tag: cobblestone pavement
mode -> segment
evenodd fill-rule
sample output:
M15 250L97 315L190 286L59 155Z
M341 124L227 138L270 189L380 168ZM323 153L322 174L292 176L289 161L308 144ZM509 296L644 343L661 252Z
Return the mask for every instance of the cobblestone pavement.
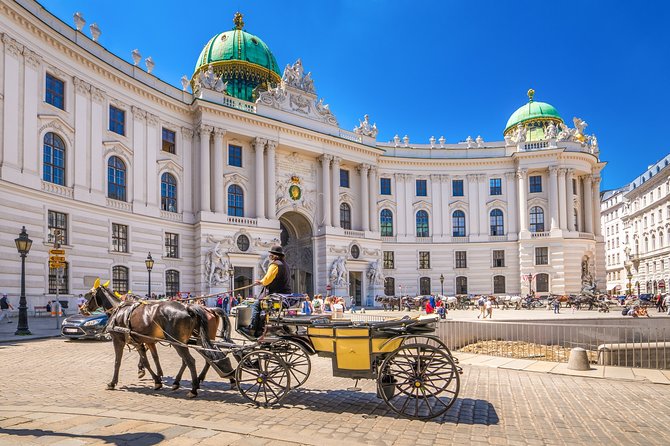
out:
M136 378L137 353L125 353L118 391L104 391L113 370L113 348L109 342L66 342L58 338L14 344L0 344L0 365L4 381L0 389L0 445L47 444L71 445L88 444L210 444L214 445L309 444L321 446L351 444L403 445L456 444L571 444L670 444L670 386L565 376L465 365L459 400L442 420L424 422L396 418L375 395L373 381L361 381L362 392L346 391L353 381L332 377L329 360L314 357L312 374L302 390L293 391L279 408L263 409L253 407L213 373L196 399L187 399L188 382L183 381L181 390L152 390L150 380ZM169 348L159 347L163 368L169 376L178 369L177 354Z

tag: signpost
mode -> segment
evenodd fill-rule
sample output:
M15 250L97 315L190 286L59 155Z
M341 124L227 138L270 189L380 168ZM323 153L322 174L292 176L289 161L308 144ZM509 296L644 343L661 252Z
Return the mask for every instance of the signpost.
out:
M61 234L60 230L55 230L54 235L54 248L49 251L50 256L49 259L49 268L56 270L56 302L52 305L55 305L56 319L56 328L60 330L60 317L61 307L59 298L61 271L66 265L65 250L60 248Z

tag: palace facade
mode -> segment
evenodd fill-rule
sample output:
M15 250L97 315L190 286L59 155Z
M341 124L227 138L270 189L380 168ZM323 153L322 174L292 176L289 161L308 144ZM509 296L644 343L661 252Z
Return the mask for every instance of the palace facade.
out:
M498 141L484 141L480 136L456 143L433 137L425 145L397 135L391 142L377 141L377 126L365 115L353 132L339 127L334 105L317 96L314 80L300 60L280 71L278 62L262 39L245 31L242 15L236 15L232 29L216 34L203 48L190 78L183 78L180 90L152 75L153 61L133 51L131 63L110 52L97 42L101 31L77 15L72 28L31 0L0 3L1 56L0 61L0 208L0 289L15 298L19 290L20 259L12 242L24 225L33 243L26 260L29 305L42 305L58 291L73 297L89 289L96 278L110 279L115 290L146 294L149 282L145 260L150 252L155 263L151 275L151 291L161 294L218 292L248 284L263 274L270 245L281 242L292 268L294 291L351 295L359 305L372 305L375 295L446 293L461 294L578 293L587 281L605 277L604 244L599 222L601 162L596 138L583 132L587 123L574 117L571 129L552 105L534 100L533 93L509 118ZM67 257L61 280L49 265L49 253L58 232Z

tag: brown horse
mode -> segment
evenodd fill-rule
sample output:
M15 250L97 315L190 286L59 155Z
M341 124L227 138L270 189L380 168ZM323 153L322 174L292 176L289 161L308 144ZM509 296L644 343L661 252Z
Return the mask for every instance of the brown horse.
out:
M113 390L117 384L124 347L129 344L137 348L144 366L150 373L154 381L154 389L160 389L162 385L161 379L150 367L144 346L153 346L161 340L170 342L190 370L192 378L192 388L187 397L196 397L199 382L195 366L195 361L186 345L192 333L198 328L200 343L206 355L215 348L209 340L207 316L204 309L197 305L186 305L171 301L145 302L122 302L106 286L100 285L99 278L93 287L86 295L87 302L82 306L83 310L90 312L102 307L110 315L108 326L113 342L115 351L115 367L113 377L107 386L107 390Z

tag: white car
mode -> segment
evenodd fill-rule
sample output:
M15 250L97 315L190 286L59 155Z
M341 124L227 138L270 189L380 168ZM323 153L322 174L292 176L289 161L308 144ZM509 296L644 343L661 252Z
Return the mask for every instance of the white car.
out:
M242 301L242 303L232 308L231 307L230 316L236 316L239 308L246 308L250 307L254 304L255 300L256 299L246 299Z

